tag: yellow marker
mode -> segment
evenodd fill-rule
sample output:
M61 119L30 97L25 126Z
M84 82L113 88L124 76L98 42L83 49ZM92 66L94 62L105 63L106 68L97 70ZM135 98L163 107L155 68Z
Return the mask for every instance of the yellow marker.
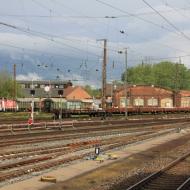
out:
M57 181L55 177L51 176L42 176L41 179L41 181L45 182L49 182L56 183L56 181Z

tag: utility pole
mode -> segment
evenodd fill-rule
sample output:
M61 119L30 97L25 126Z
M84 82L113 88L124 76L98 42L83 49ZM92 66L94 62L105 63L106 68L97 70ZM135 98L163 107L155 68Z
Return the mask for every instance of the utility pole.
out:
M32 125L34 122L34 95L35 93L33 81L32 79L32 98L31 109L31 113Z
M118 53L122 54L123 53L125 53L125 65L124 80L124 89L125 103L125 118L127 121L128 117L128 113L127 104L128 106L127 95L128 97L127 92L128 82L127 81L128 75L127 70L128 72L128 61L127 54L128 56L127 49L126 47L124 50L124 52L122 51L118 51Z
M115 64L113 59L112 66L112 70L110 78L111 80L111 107L113 107L113 98L114 100L113 95L113 76L114 64Z
M14 64L13 67L13 78L14 82L13 91L13 97L15 101L16 99L16 64Z
M128 104L127 97L127 90L128 82L127 84L128 73L127 72L128 68L127 53L127 48L125 48L125 81L124 79L125 83L125 118L128 119L128 115L127 104Z
M104 43L104 53L103 57L102 70L102 109L105 110L106 108L106 74L107 58L107 39L102 39L97 41L103 41Z

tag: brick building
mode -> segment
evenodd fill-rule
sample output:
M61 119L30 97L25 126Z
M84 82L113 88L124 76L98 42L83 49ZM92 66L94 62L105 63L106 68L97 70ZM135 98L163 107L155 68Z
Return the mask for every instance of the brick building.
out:
M190 91L185 90L181 90L178 94L176 100L177 98L177 105L175 106L182 107L190 107Z
M137 106L145 106L164 107L173 107L174 105L174 95L173 91L163 88L155 86L145 85L132 85L134 86L129 86L127 89L127 103L128 107ZM116 107L122 108L125 107L126 98L125 97L125 89L120 89L122 90L116 90L114 93L114 102L113 106Z

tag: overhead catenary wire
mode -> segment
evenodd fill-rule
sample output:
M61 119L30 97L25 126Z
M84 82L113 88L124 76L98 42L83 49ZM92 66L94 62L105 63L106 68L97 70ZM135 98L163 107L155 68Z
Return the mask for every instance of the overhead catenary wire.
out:
M36 19L42 18L47 19L51 17L52 18L58 18L75 19L114 19L126 17L143 16L157 14L153 11L147 11L145 12L133 13L133 15L125 14L120 15L104 16L94 16L80 15L49 15L31 14L0 14L1 17L25 17L38 18ZM175 12L175 10L161 10L158 12L163 13L168 13ZM182 7L177 9L180 11L186 11L190 9L190 7ZM47 7L45 8L44 6L44 9L51 10L51 11L53 10ZM171 5L170 5L167 3L168 6L172 8Z
M165 1L162 2L166 5L165 6L170 8L177 13L187 19L190 19L190 16L188 16L182 13L181 9L179 8L177 8L173 6L167 2L163 2ZM184 8L183 11L185 11ZM160 12L160 11L159 10L159 12Z
M179 59L179 57L183 58L186 57L190 57L190 54L185 54L187 55L172 56L158 58L154 57L152 57L151 55L150 60L155 61L167 60L165 61L169 60L174 59ZM131 59L128 61L134 61L138 62L139 60L139 62L143 60L135 59Z
M154 11L164 20L175 30L185 38L188 40L190 40L190 37L188 36L175 25L168 19L164 16L157 10L152 6L145 0L142 0L144 3Z
M47 36L49 39L47 40L55 41L55 43L61 43L54 39L54 37L59 38L60 38L60 36L48 34L40 32L34 31L32 31L30 28L29 32L32 32L38 33L38 34ZM79 51L83 51L80 49L75 47L64 43L64 45L68 47L73 48ZM116 52L119 50L111 48L108 47L109 52L110 51ZM89 43L89 45L95 48L103 48L101 47L100 47L93 45ZM179 49L172 47L168 45L167 46L167 47L172 48L176 50L179 50ZM52 10L47 7L46 5L44 8L50 10ZM65 40L72 41L71 39L67 39L63 38ZM179 51L181 51L185 52L182 50ZM165 46L167 45L163 44ZM15 26L14 28L16 29ZM62 43L64 42L60 42ZM161 43L160 44L162 45Z
M171 30L172 29L166 27L162 25L160 25L144 18L139 16L140 15L136 15L132 13L130 13L126 11L111 4L104 2L106 1L98 0L94 0L102 4L111 8L119 11L126 14L136 18L140 20L155 26L168 31L171 32L172 32L180 36L189 40L190 40L190 37L187 36L174 25L172 23L170 24L174 26L172 27L176 30L175 31ZM154 8L153 10L155 11Z
M128 15L132 17L134 17L142 21L150 24L155 26L156 27L160 28L161 29L167 30L167 31L171 32L173 31L168 28L162 25L160 25L144 18L139 16L140 15L136 15L132 13L126 11L122 9L112 5L112 4L104 2L105 1L99 0L94 0L102 4L118 11Z
M133 14L128 12L124 10L122 10L122 9L112 5L113 4L106 3L105 1L99 0L94 0L100 3L113 9L118 10L118 11L126 14L130 16L136 17L138 19L153 25L158 27L160 28L176 34L179 36L183 37L184 39L184 36L180 35L182 34L177 31L174 32L174 31L165 27L160 25L148 20L143 18L138 15ZM155 42L157 43L164 46L168 47L168 48L183 52L188 53L184 50L181 50L178 48L170 46L170 45L159 42Z
M0 26L2 24L6 26L10 27L14 29L17 29L17 27L9 24L0 22ZM154 58L154 60L160 60L174 58L178 58L179 56L175 57L171 57L159 58ZM20 47L8 44L2 44L2 45L16 48L18 48ZM180 56L182 57L186 57L190 56L189 54L185 55ZM35 51L39 51L40 50L36 50L32 49L34 50L30 49L29 50ZM22 48L21 48L19 49L24 49ZM68 55L67 57L69 57ZM99 55L98 57L100 57Z
M60 46L64 46L68 47L72 49L74 49L80 52L83 51L81 52L85 52L85 50L81 49L78 48L68 44L56 40L54 36L53 38L51 35L44 33L29 29L22 28L11 24L8 24L4 22L0 22L0 26L1 25L17 30L22 32L28 34L35 36L37 36L41 38L49 41L53 43L59 44ZM88 52L91 54L97 57L99 57L99 55L91 52Z
M47 6L40 2L41 3L37 2L39 1L33 0L33 2L38 4L38 5L43 7L45 9L52 12L52 9L51 9ZM158 43L169 48L180 51L185 52L184 50L180 50L177 48L175 48L171 46L170 47L167 43L167 45L162 43ZM118 50L119 49L115 49L108 47L109 52L110 51L117 52ZM52 1L55 3L56 2L63 6L64 4L61 3L63 2L59 2L56 0ZM95 48L103 48L101 47L100 47L93 45L89 43L89 45ZM56 37L60 38L60 36L48 34L49 36ZM64 38L64 40L71 41L73 40ZM73 10L74 12L74 9L70 7L66 6L68 8ZM132 15L127 15L129 16L133 16L136 14L130 14ZM50 15L52 19L53 16L54 15ZM114 17L108 17L111 18L116 18ZM83 13L82 16L85 16ZM86 18L88 17L87 15ZM77 12L79 12L78 10Z
M51 41L51 34L48 34L47 38L48 37ZM57 38L56 40L58 40ZM99 48L98 46L97 48ZM43 37L43 34L42 35ZM89 44L89 46L90 46L90 45ZM109 49L109 48L108 47L108 49ZM38 50L37 49L37 51L38 51ZM115 51L115 50L114 49L114 51Z

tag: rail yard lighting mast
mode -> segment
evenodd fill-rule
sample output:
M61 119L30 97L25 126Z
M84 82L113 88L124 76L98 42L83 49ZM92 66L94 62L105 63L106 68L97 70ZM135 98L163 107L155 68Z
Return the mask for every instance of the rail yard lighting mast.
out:
M127 98L127 88L128 84L127 80L128 76L127 72L128 70L128 62L127 55L128 51L127 53L127 49L126 47L123 51L119 51L117 52L121 54L124 53L125 55L125 65L124 80L124 88L125 92L124 90L125 102L125 119L128 119L128 111L127 107L128 103Z
M104 43L103 59L102 68L102 109L105 110L106 108L106 77L107 79L106 74L107 58L107 39L100 39L96 41L103 41Z

